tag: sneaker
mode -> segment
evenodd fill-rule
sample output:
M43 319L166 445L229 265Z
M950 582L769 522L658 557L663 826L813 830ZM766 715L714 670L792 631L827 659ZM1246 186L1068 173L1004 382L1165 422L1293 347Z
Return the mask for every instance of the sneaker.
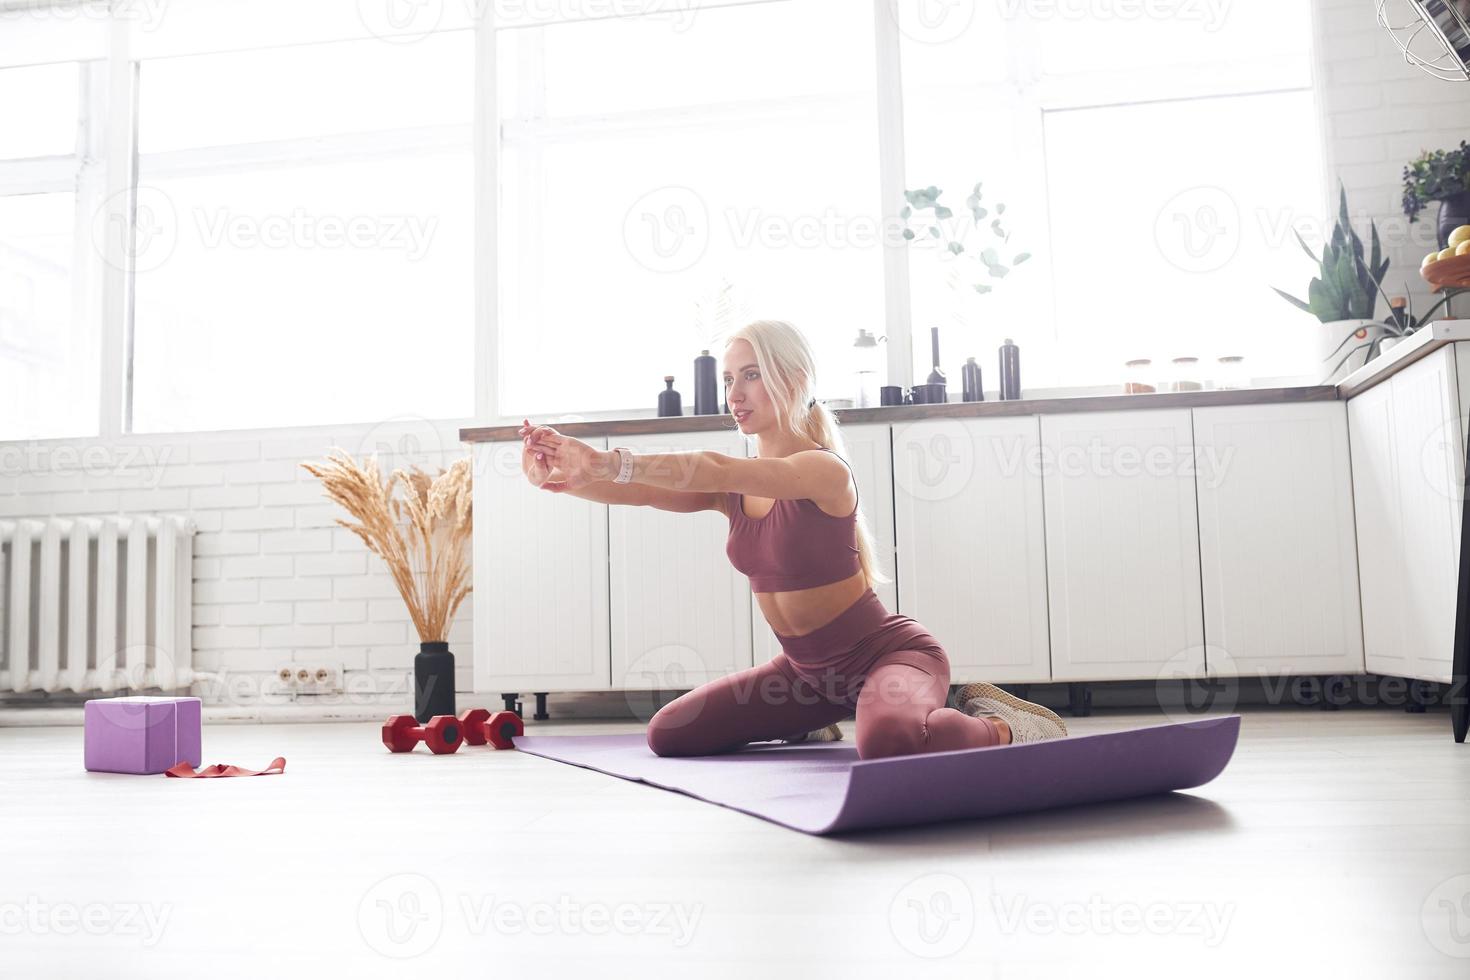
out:
M838 725L834 723L823 728L781 740L786 743L791 744L806 742L818 742L839 741L843 738L841 730Z
M1064 737L1068 734L1065 723L1057 714L1044 706L1021 699L989 683L974 683L963 686L957 693L955 700L963 712L976 717L990 715L1003 719L1011 730L1011 745Z

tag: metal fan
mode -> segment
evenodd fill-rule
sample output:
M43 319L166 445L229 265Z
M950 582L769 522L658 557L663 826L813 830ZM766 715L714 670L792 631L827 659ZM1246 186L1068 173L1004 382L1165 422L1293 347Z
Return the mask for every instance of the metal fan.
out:
M1455 81L1470 81L1470 0L1377 0L1377 22L1388 30L1407 61L1434 77Z

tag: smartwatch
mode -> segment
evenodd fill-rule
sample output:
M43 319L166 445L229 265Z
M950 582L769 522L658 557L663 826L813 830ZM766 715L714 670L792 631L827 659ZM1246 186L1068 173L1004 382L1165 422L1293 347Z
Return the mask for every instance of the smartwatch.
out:
M620 462L619 471L612 482L620 484L626 484L631 482L633 471L633 454L631 450L625 447L614 447L614 451L618 454Z

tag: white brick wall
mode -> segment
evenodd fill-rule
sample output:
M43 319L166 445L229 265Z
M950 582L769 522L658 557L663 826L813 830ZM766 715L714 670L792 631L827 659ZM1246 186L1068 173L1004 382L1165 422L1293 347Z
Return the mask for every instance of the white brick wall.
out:
M1438 205L1428 206L1411 226L1402 212L1402 168L1423 150L1449 149L1470 138L1470 83L1454 83L1433 78L1405 62L1389 33L1375 22L1375 0L1314 0L1319 108L1323 115L1324 158L1327 169L1328 215L1336 213L1339 177L1346 190L1354 226L1367 242L1369 219L1375 222L1391 263L1383 284L1388 295L1400 295L1406 281L1416 311L1425 311L1435 300L1417 271L1424 256L1434 248ZM1388 313L1380 307L1378 319Z
M468 421L396 420L373 425L339 426L276 432L209 433L189 436L136 436L110 443L86 439L0 443L0 516L178 512L196 520L193 605L196 668L225 674L225 684L211 683L198 694L225 694L226 703L248 704L262 695L275 704L268 679L285 663L322 661L343 664L350 704L381 701L395 710L408 704L407 674L419 646L400 596L380 560L335 520L349 515L325 498L319 482L298 464L322 459L337 445L362 458L374 447L399 465L416 462L433 472L469 451L458 440L458 428ZM457 688L468 691L472 677L471 603L464 602L448 637L458 667ZM317 704L321 700L300 696L295 704Z

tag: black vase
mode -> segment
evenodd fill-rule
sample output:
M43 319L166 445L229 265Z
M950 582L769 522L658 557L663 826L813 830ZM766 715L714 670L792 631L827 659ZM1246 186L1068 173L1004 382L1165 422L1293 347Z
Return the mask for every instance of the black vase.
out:
M707 350L702 350L700 355L694 361L695 387L695 396L694 415L709 415L721 413L717 399L718 391L716 360Z
M1470 189L1441 199L1437 222L1438 246L1441 250L1447 247L1449 234L1457 227L1470 223Z
M433 717L440 715L452 715L456 714L455 697L454 656L448 649L448 643L443 641L421 642L421 648L414 660L414 716L421 725L427 722Z

